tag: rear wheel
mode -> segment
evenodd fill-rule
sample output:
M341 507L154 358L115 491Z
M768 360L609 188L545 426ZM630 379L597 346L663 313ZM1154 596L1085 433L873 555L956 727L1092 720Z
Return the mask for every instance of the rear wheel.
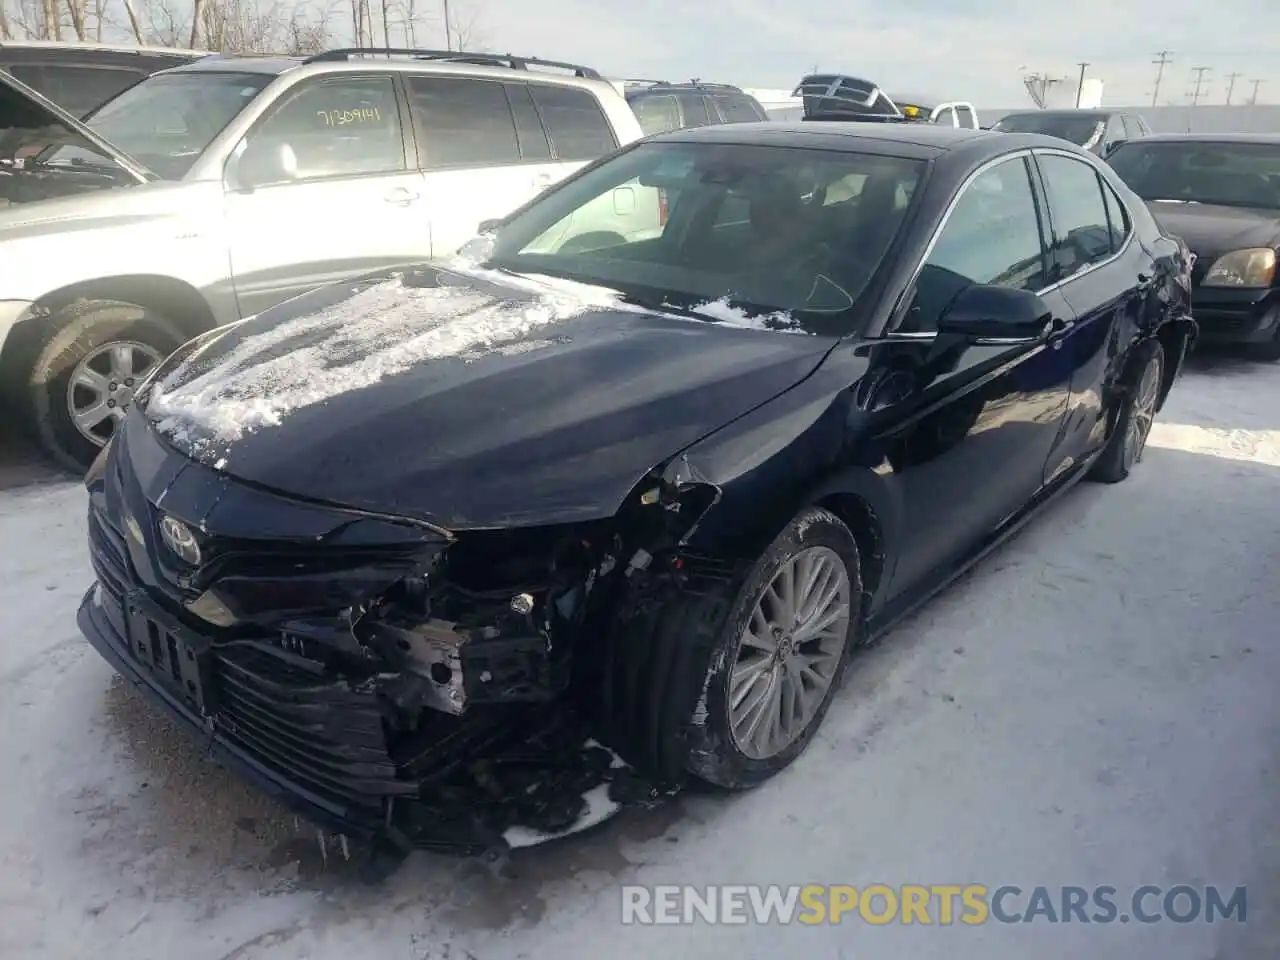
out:
M1163 381L1164 363L1164 351L1160 341L1152 339L1144 342L1137 347L1131 363L1132 373L1124 391L1112 434L1102 454L1089 473L1088 478L1099 482L1114 483L1124 480L1141 459L1153 423Z
M65 468L77 473L85 471L131 408L134 393L144 376L180 345L183 339L171 322L142 306L112 301L80 301L53 313L47 320L51 332L30 366L27 380L31 425L43 451Z

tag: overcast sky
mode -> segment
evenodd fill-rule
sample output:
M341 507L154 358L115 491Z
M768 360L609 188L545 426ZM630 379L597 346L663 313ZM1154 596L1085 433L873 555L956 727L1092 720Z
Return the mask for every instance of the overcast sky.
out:
M1275 0L1076 0L1057 4L1027 0L904 0L876 3L866 0L492 0L450 0L459 18L474 10L490 49L587 63L608 74L666 79L692 77L758 87L788 87L813 67L859 73L891 90L951 95L994 107L1030 105L1021 83L1022 68L1077 79L1081 60L1093 61L1087 72L1106 81L1105 102L1114 105L1149 104L1156 68L1151 61L1161 49L1172 50L1159 100L1183 103L1193 86L1192 67L1209 66L1202 89L1203 103L1224 103L1229 73L1238 72L1233 102L1243 102L1252 94L1252 78L1263 78L1258 102L1280 102L1280 3ZM419 0L420 9L440 0Z

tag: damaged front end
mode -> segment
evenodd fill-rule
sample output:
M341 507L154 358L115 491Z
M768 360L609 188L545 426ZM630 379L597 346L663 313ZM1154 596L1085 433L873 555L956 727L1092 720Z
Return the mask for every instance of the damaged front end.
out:
M114 454L88 476L90 545L97 583L81 607L80 624L92 643L120 672L206 736L217 753L307 816L341 833L391 842L397 846L477 855L582 828L625 805L654 799L677 785L622 750L622 757L600 744L600 680L615 625L632 607L683 583L682 541L716 497L710 485L649 478L612 519L572 525L450 532L401 518L383 517L283 498L171 454L136 420L117 436Z

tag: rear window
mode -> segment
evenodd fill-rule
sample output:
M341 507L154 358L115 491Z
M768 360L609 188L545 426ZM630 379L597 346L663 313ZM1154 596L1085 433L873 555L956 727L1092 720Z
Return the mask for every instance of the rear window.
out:
M758 113L751 99L744 94L714 94L711 98L718 110L721 117L725 123L757 122L765 118Z
M1105 118L1097 116L1078 116L1028 113L1008 116L993 125L992 130L1016 133L1036 133L1060 138L1080 146L1088 146L1093 144L1105 126Z
M434 168L515 164L521 159L515 121L503 86L500 82L465 78L407 75L411 107L422 132L426 166Z
M613 131L594 95L580 89L544 84L530 84L530 92L545 125L556 159L563 161L577 161L592 160L613 151L617 146Z
M713 121L707 110L706 100L700 94L686 93L677 94L677 98L683 113L683 127L698 127L711 124Z
M16 64L7 69L15 77L77 117L82 117L107 100L146 77L146 72L121 68L57 64Z

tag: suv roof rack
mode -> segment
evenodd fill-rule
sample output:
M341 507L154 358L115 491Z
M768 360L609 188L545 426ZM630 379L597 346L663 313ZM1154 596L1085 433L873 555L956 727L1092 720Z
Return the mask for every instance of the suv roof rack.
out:
M804 77L791 95L802 98L805 120L857 120L881 122L906 122L907 118L893 101L873 82L849 75L835 74L815 74Z
M625 86L646 87L688 87L713 90L724 90L741 92L741 88L731 84L707 82L696 78L685 81L678 81L639 79L626 79L622 81Z
M412 59L464 63L483 66L495 66L518 70L527 70L532 66L570 71L579 78L603 79L598 71L582 65L531 57L475 52L383 47L352 47L329 50L306 58L302 62L306 64L322 62L339 62L367 56L404 57Z

